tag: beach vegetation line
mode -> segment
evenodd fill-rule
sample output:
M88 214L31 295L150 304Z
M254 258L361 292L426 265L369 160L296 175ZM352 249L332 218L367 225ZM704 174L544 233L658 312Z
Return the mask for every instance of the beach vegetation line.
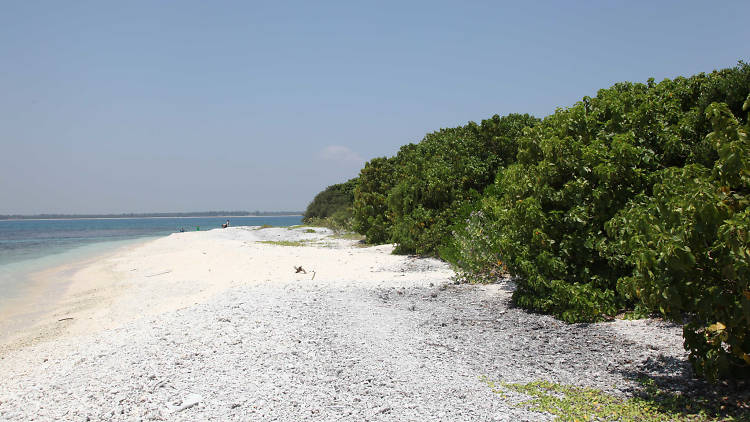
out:
M741 61L731 68L658 82L618 83L540 120L527 114L510 114L428 133L420 142L404 145L395 156L375 158L367 162L357 178L328 188L315 199L304 216L358 231L371 243L396 243L396 252L438 256L452 263L465 281L485 282L507 273L517 282L512 300L520 307L553 315L568 322L591 322L611 319L617 315L657 313L684 326L685 346L696 373L710 380L728 377L750 379L750 124L750 65Z

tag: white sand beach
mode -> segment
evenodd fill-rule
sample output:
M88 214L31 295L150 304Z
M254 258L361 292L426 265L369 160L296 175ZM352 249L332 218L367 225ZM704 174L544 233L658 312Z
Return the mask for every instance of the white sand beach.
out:
M509 306L512 282L479 286L453 285L451 268L439 260L391 255L392 246L360 247L355 241L335 238L327 229L235 227L204 232L177 233L80 264L53 269L37 277L65 277L65 287L49 311L36 316L35 324L7 337L0 348L0 420L542 420L550 417L516 406L513 400L494 393L480 377L513 382L544 380L600 388L617 395L626 395L635 382L633 374L654 373L680 380L690 376L678 327L655 320L625 321L594 325L567 325L548 316L536 315ZM295 272L294 266L302 266L308 273Z
M349 247L355 242L332 238L327 229L304 229L292 230L284 228L233 227L225 230L178 233L132 247L123 248L112 253L52 268L32 276L39 282L32 294L36 300L51 293L39 291L52 288L52 294L57 296L47 312L34 315L34 327L23 326L23 331L8 336L0 351L60 336L68 336L114 328L136 319L160 314L204 302L216 294L232 287L265 283L277 286L311 279L315 270L317 280L332 283L350 280L355 273L358 281L367 285L380 284L403 274L391 274L384 278L384 273L370 271L375 266L396 266L404 258L389 254L391 247L359 248ZM317 247L294 247L277 245L272 242L307 242ZM447 278L452 274L444 265L438 277ZM295 273L294 266L303 266L308 273ZM349 251L341 254L343 246ZM43 282L52 279L53 283Z

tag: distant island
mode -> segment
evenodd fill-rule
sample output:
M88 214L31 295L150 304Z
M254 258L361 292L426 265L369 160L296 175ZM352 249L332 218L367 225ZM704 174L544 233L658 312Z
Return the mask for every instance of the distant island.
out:
M303 211L205 211L203 212L182 212L160 213L133 213L111 214L47 214L25 215L0 215L0 220L50 219L79 219L102 218L146 218L159 217L163 218L176 217L233 217L256 216L283 216L302 215Z

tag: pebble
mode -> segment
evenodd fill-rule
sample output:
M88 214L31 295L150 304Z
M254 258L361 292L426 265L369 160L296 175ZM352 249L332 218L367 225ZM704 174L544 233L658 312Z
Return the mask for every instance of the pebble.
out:
M598 388L619 396L633 394L639 376L658 376L666 382L688 385L693 378L683 347L680 327L658 320L620 321L598 324L566 324L548 316L529 313L510 305L512 282L481 286L455 285L445 276L447 265L439 260L404 257L399 266L372 270L402 272L406 277L364 285L355 279L329 283L322 275L314 283L264 284L236 287L205 303L126 324L118 329L36 345L7 355L0 362L0 420L176 420L301 420L392 421L415 420L549 420L550 416L516 406L507 398L494 393L482 379L521 383L541 380ZM55 365L42 365L29 361L29 356L54 356Z

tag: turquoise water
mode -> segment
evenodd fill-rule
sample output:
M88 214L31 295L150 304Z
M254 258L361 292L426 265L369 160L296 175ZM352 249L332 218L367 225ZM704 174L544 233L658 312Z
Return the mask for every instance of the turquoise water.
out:
M108 252L120 247L177 232L181 230L190 231L219 228L227 219L222 217L193 217L189 218L144 218L98 219L34 220L0 220L0 304L19 295L22 290L26 274L90 256ZM229 219L232 226L257 226L266 224L276 226L288 226L300 224L302 216L273 216L269 217L233 217Z

